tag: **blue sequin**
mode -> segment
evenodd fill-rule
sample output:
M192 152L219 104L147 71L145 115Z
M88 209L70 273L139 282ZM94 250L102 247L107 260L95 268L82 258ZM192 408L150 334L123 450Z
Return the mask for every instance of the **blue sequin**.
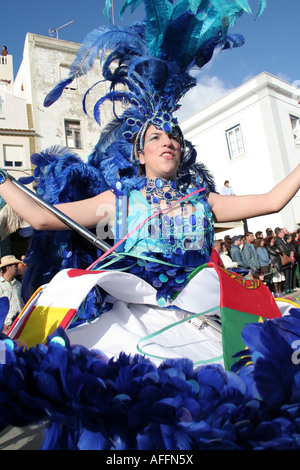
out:
M192 225L196 225L197 221L197 219L195 215L191 215L189 219L190 224Z
M157 300L158 305L162 307L165 306L166 302L166 299L162 297Z
M162 274L159 275L159 279L162 283L166 283L169 279L168 276L162 273Z
M145 266L146 263L145 260L139 259L137 259L137 262L138 266Z
M168 271L167 269L167 274L169 277L173 277L176 276L177 272L177 270L173 269L169 269Z
M129 131L127 131L123 133L123 137L128 141L131 141L132 137L133 137L133 133Z
M172 128L170 124L168 123L164 123L163 128L163 129L166 133L170 133L170 132Z
M158 188L162 188L164 185L164 183L162 179L161 178L157 178L155 181L155 186Z
M128 125L132 126L136 124L136 119L130 118L128 118L127 121Z
M62 337L58 336L56 336L51 339L50 343L58 345L65 347L66 346L66 342L65 341Z
M177 226L181 226L183 222L183 218L180 216L175 216L175 223Z
M147 263L147 261L145 265L145 270L149 272L151 272L152 268L150 264L151 263Z

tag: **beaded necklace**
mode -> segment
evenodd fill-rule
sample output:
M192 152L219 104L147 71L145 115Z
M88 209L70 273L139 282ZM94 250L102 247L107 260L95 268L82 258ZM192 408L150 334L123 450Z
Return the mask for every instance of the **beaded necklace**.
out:
M146 198L149 204L156 207L159 207L160 201L164 200L168 206L175 202L177 200L181 198L184 194L178 187L177 182L173 179L169 180L165 180L161 178L151 179L147 177L145 179L145 186Z

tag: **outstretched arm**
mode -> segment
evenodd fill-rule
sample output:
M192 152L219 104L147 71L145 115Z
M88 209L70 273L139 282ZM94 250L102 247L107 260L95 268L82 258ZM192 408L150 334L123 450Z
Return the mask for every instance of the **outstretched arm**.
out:
M238 196L224 196L214 193L209 193L208 199L216 222L227 222L240 220L269 214L279 212L290 201L300 188L300 163L289 175L271 190L265 194Z
M61 230L69 228L63 222L59 220L51 213L43 208L26 194L11 181L9 179L0 185L0 194L8 205L21 217L37 230ZM109 190L94 197L79 201L59 204L55 206L61 211L80 225L87 228L95 227L99 222L108 223L114 216L114 195Z

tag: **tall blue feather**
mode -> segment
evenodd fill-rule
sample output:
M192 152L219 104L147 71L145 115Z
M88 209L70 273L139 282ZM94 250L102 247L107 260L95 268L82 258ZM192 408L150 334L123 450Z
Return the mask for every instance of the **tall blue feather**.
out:
M131 7L131 12L132 12L144 1L142 0L125 0L125 1L122 6L120 10L120 17L122 18L125 11L130 5Z
M51 106L51 105L59 99L62 94L64 90L69 84L73 82L74 78L67 78L58 83L52 90L52 91L48 93L44 101L44 106L47 107Z
M265 9L267 4L267 0L259 0L259 8L257 14L257 16L261 16Z

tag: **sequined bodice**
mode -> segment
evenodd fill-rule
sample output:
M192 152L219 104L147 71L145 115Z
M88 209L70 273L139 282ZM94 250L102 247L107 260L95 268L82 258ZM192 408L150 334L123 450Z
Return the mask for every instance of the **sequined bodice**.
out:
M194 195L190 196L193 190L187 190L185 194L181 194L183 201L172 206L170 210L166 209L160 213L158 205L152 204L140 191L134 190L129 193L129 198L128 202L129 210L127 218L127 232L131 235L126 241L122 251L134 253L138 255L147 252L151 252L162 253L166 255L192 255L192 258L199 258L200 254L203 258L203 263L209 255L211 251L213 240L213 220L209 205L206 196L206 192L204 189Z

